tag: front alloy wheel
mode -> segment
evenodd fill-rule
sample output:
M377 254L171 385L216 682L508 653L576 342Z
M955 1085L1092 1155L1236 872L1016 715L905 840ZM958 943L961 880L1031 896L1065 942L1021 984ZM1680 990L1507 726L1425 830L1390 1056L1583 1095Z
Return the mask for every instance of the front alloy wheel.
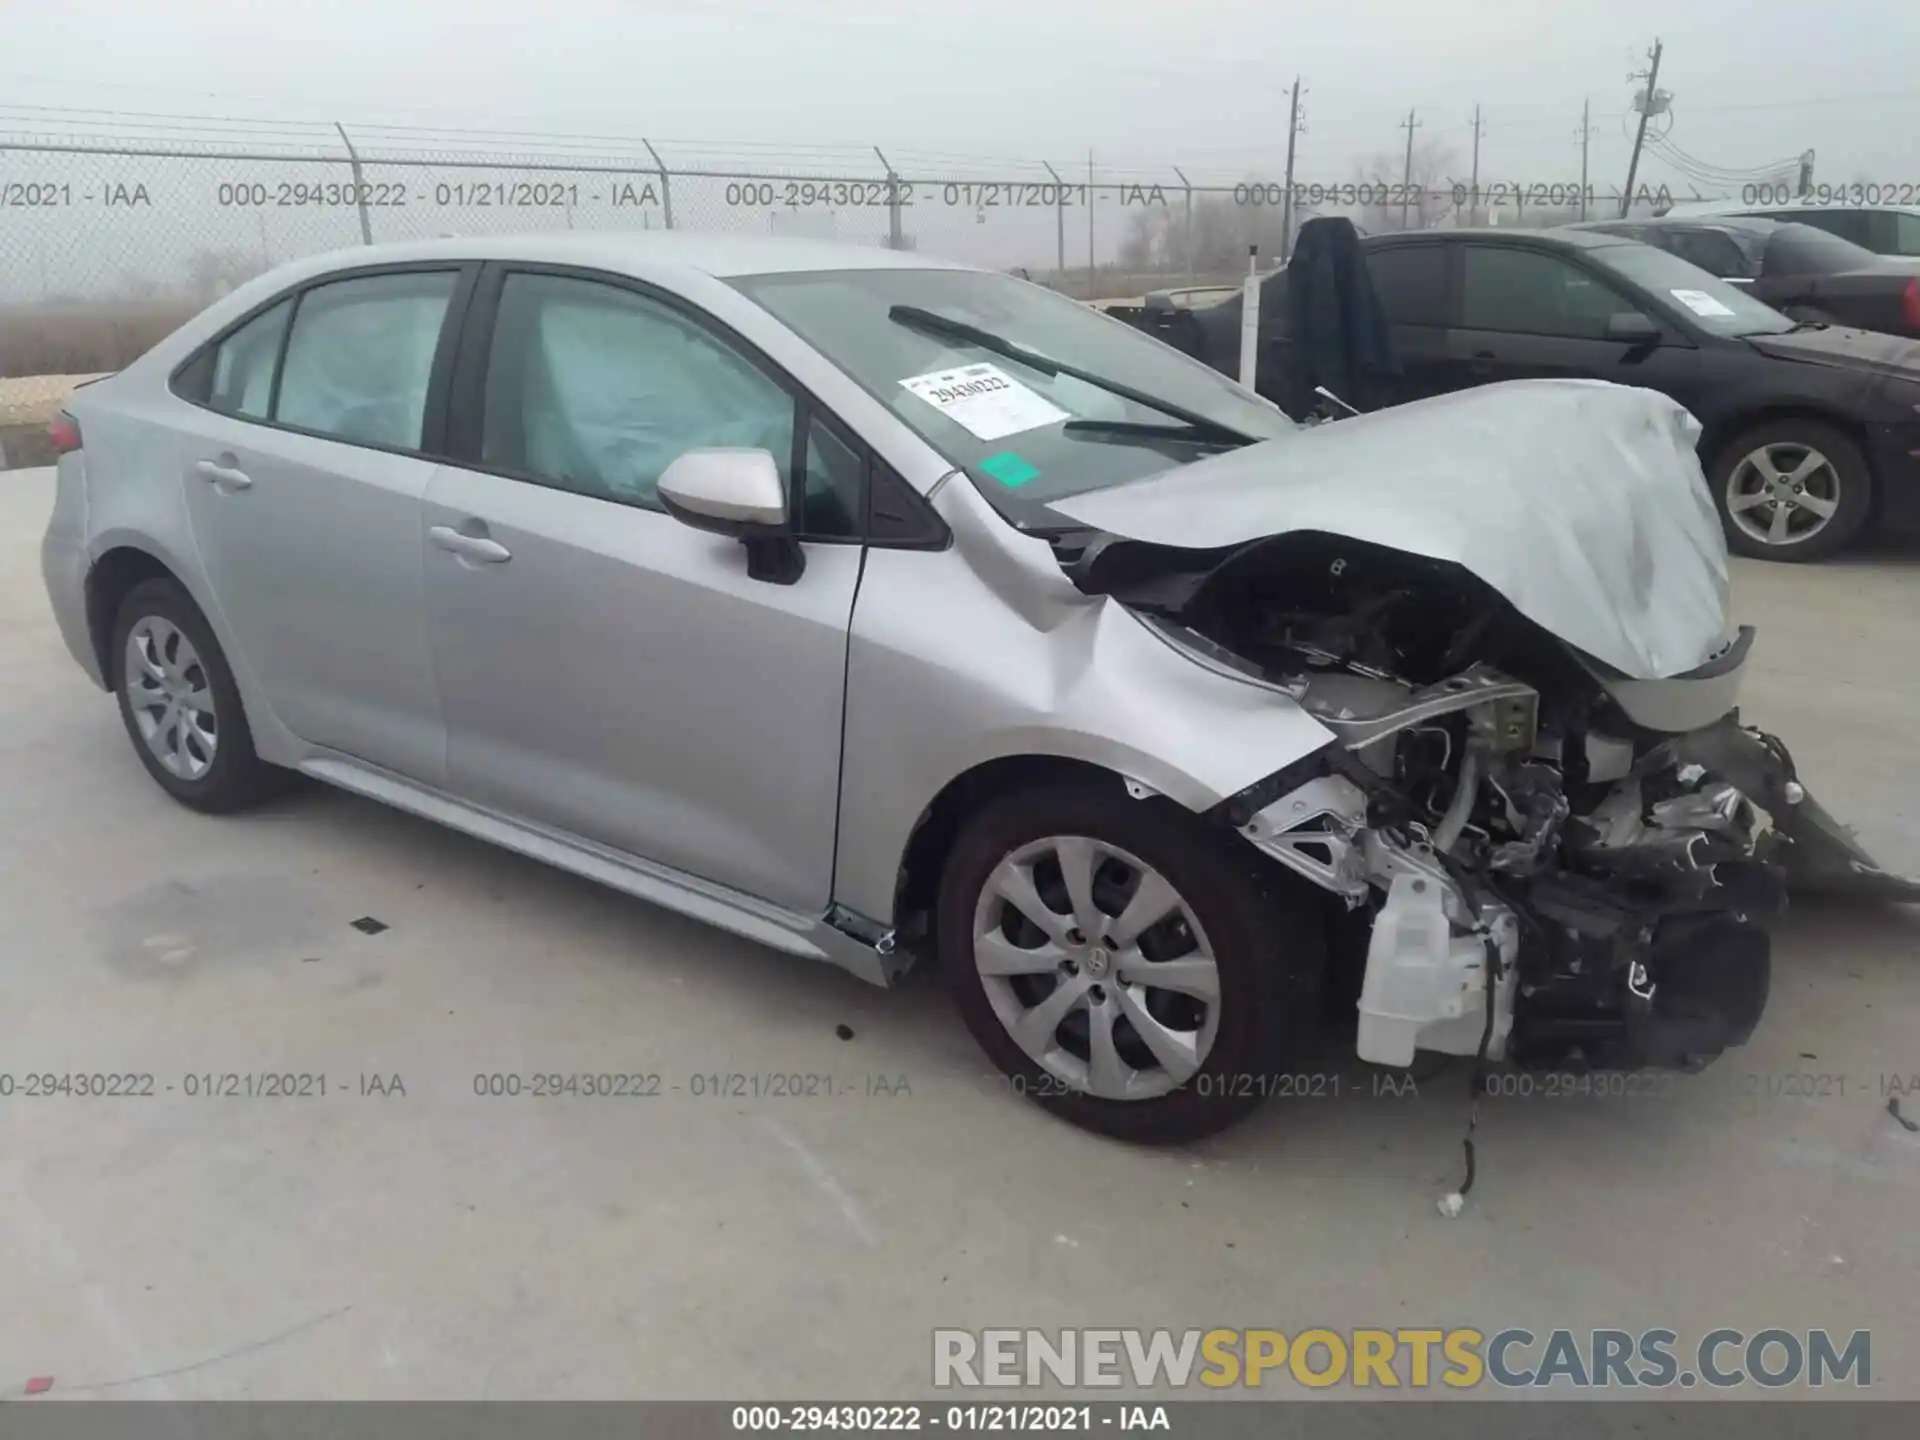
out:
M1316 1016L1325 951L1321 912L1300 881L1258 855L1243 839L1162 797L1132 798L1119 780L1088 777L1021 791L986 803L964 821L947 857L935 911L935 940L946 984L969 1030L1013 1091L1086 1128L1144 1143L1181 1143L1218 1131L1248 1113L1271 1089L1276 1067L1301 1051Z
M1204 929L1174 886L1159 871L1126 850L1086 836L1049 836L1017 848L996 866L974 909L973 958L991 1007L1011 1037L1034 1063L1068 1087L1104 1099L1128 1102L1166 1094L1192 1078L1213 1047L1219 1021L1220 975Z

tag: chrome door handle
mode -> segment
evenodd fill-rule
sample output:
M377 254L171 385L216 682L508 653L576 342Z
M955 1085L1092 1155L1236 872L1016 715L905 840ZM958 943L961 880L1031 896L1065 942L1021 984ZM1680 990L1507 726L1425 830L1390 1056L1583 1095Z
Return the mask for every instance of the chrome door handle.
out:
M480 563L498 564L511 560L511 552L504 546L488 538L467 535L449 526L436 525L429 527L428 536L435 545L465 559Z
M250 488L254 482L246 473L238 469L222 465L210 460L196 461L196 471L209 482L226 490L242 490Z

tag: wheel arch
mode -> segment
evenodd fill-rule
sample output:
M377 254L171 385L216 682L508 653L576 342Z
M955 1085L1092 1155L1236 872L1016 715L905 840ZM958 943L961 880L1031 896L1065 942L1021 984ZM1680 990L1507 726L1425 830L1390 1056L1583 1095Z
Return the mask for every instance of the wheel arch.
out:
M266 702L247 657L240 652L218 607L192 577L193 571L143 536L111 533L99 537L97 554L88 567L84 585L87 632L106 688L112 691L117 663L112 642L114 623L121 603L135 586L149 579L166 579L180 586L204 617L232 673L257 752L270 763L293 764L300 757L300 743L282 726Z
M149 550L124 542L107 550L92 562L85 579L86 628L107 689L113 688L117 662L112 652L113 626L121 604L135 586L150 579L168 579L187 588L176 571Z
M951 778L925 807L910 832L900 862L894 893L894 924L901 932L914 935L931 915L947 858L966 820L986 805L1013 793L1050 784L1076 781L1093 785L1108 784L1141 798L1161 793L1144 782L1094 762L1055 753L1007 754L981 761Z
M901 854L894 887L892 925L905 939L918 939L932 914L946 861L966 821L984 807L1010 795L1047 785L1076 782L1113 788L1144 804L1176 805L1199 818L1212 806L1196 807L1142 779L1106 765L1060 753L1035 752L1001 755L975 764L951 778L921 812L910 831ZM1295 872L1275 862L1228 825L1223 827L1265 869L1270 869L1280 883L1310 891L1322 901L1330 897Z

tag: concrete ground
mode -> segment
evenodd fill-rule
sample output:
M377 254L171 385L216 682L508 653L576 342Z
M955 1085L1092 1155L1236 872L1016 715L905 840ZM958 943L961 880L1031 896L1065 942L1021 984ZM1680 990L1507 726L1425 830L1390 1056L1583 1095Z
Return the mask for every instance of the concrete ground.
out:
M1247 1125L1192 1151L1139 1151L1074 1131L1003 1092L931 984L884 994L357 798L312 788L248 818L206 819L175 805L140 771L109 698L88 686L55 637L36 565L51 476L22 470L0 476L0 1064L17 1086L0 1110L0 1395L50 1376L57 1395L212 1398L904 1397L928 1393L934 1326L1274 1326L1670 1327L1690 1342L1714 1327L1871 1329L1877 1393L1920 1396L1920 1140L1887 1115L1881 1076L1920 1076L1920 914L1896 909L1798 908L1779 929L1773 1006L1751 1046L1650 1098L1489 1100L1482 1106L1478 1184L1458 1221L1436 1215L1435 1198L1459 1183L1466 1074L1458 1065L1406 1096L1373 1098L1363 1069L1347 1065L1341 1098L1271 1102ZM1762 631L1745 710L1785 736L1817 792L1895 867L1920 871L1920 677L1913 666L1914 556L1884 551L1812 569L1738 564L1737 605ZM658 1073L669 1090L653 1099L480 1097L475 1075L550 1071ZM819 1073L904 1093L754 1100L694 1096L696 1075ZM267 1071L326 1075L325 1098L190 1098L188 1077ZM28 1073L152 1073L149 1098L24 1098Z

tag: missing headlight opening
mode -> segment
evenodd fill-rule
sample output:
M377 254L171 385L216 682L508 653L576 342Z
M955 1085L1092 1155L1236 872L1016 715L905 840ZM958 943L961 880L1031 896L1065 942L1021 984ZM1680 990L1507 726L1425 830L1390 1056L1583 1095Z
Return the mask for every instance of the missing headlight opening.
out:
M1746 636L1691 674L1666 682L1623 682L1522 617L1502 597L1458 567L1333 537L1292 535L1254 544L1227 555L1173 557L1114 588L1177 646L1282 690L1335 735L1332 744L1224 803L1215 814L1265 854L1371 918L1358 993L1358 1057L1371 1063L1406 1067L1421 1050L1531 1066L1699 1069L1752 1034L1768 993L1769 948L1760 920L1784 907L1786 839L1774 813L1798 787L1778 742L1740 728L1721 681L1728 654L1743 656Z

